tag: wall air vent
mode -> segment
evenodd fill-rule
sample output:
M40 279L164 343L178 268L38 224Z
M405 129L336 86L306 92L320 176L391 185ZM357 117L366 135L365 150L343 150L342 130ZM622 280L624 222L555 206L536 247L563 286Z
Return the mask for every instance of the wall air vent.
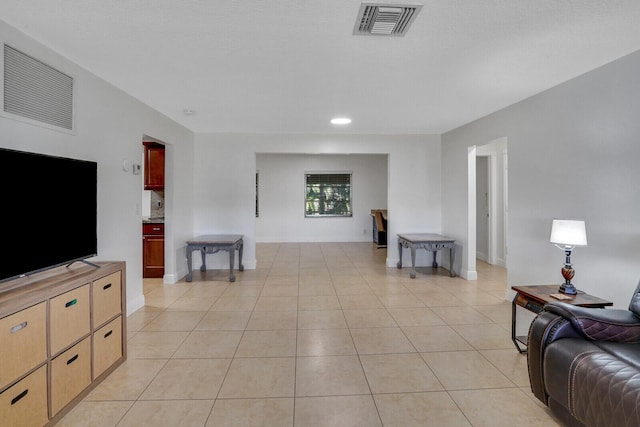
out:
M4 44L4 112L13 115L67 130L73 130L73 78L32 57Z
M387 4L362 2L353 32L354 35L375 35L398 36L404 36L423 5Z

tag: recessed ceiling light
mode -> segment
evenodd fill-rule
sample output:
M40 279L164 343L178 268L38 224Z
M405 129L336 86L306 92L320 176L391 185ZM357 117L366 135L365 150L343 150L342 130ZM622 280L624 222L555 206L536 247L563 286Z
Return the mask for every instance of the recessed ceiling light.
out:
M351 119L349 118L335 118L331 119L331 121L332 124L343 125L351 123Z

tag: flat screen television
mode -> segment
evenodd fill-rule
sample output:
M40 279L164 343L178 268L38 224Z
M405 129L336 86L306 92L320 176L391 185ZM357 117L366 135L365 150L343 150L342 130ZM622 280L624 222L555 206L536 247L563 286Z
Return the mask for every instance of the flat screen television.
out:
M0 148L0 233L4 255L0 256L0 283L13 279L88 258L97 255L97 163L93 162Z

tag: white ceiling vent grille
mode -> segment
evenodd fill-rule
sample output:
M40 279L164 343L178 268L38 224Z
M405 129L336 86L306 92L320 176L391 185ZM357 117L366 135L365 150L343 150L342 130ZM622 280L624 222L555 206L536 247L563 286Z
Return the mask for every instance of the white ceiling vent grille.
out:
M4 49L4 111L8 113L68 130L73 130L73 78L32 57L21 52L5 44Z
M388 4L374 3L362 3L359 12L354 29L353 35L375 35L404 36L423 5Z

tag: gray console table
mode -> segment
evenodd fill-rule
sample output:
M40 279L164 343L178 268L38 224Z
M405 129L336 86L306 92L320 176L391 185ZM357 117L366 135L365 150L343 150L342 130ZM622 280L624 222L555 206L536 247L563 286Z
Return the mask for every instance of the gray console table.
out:
M198 249L201 253L202 259L201 271L206 271L205 254L213 254L223 250L229 253L230 270L229 279L230 283L235 281L235 276L233 271L234 267L234 260L235 250L238 250L239 256L239 260L238 271L244 271L244 267L242 263L243 247L243 235L202 235L191 240L187 241L187 261L188 273L186 279L187 283L192 281L192 252Z
M433 260L432 267L437 269L438 265L436 259L437 251L448 248L450 252L450 276L455 277L456 275L453 269L455 250L455 240L447 237L436 234L398 234L399 260L397 264L398 269L402 268L402 248L410 248L412 265L410 276L413 280L416 277L415 260L416 249L422 248L433 252Z

